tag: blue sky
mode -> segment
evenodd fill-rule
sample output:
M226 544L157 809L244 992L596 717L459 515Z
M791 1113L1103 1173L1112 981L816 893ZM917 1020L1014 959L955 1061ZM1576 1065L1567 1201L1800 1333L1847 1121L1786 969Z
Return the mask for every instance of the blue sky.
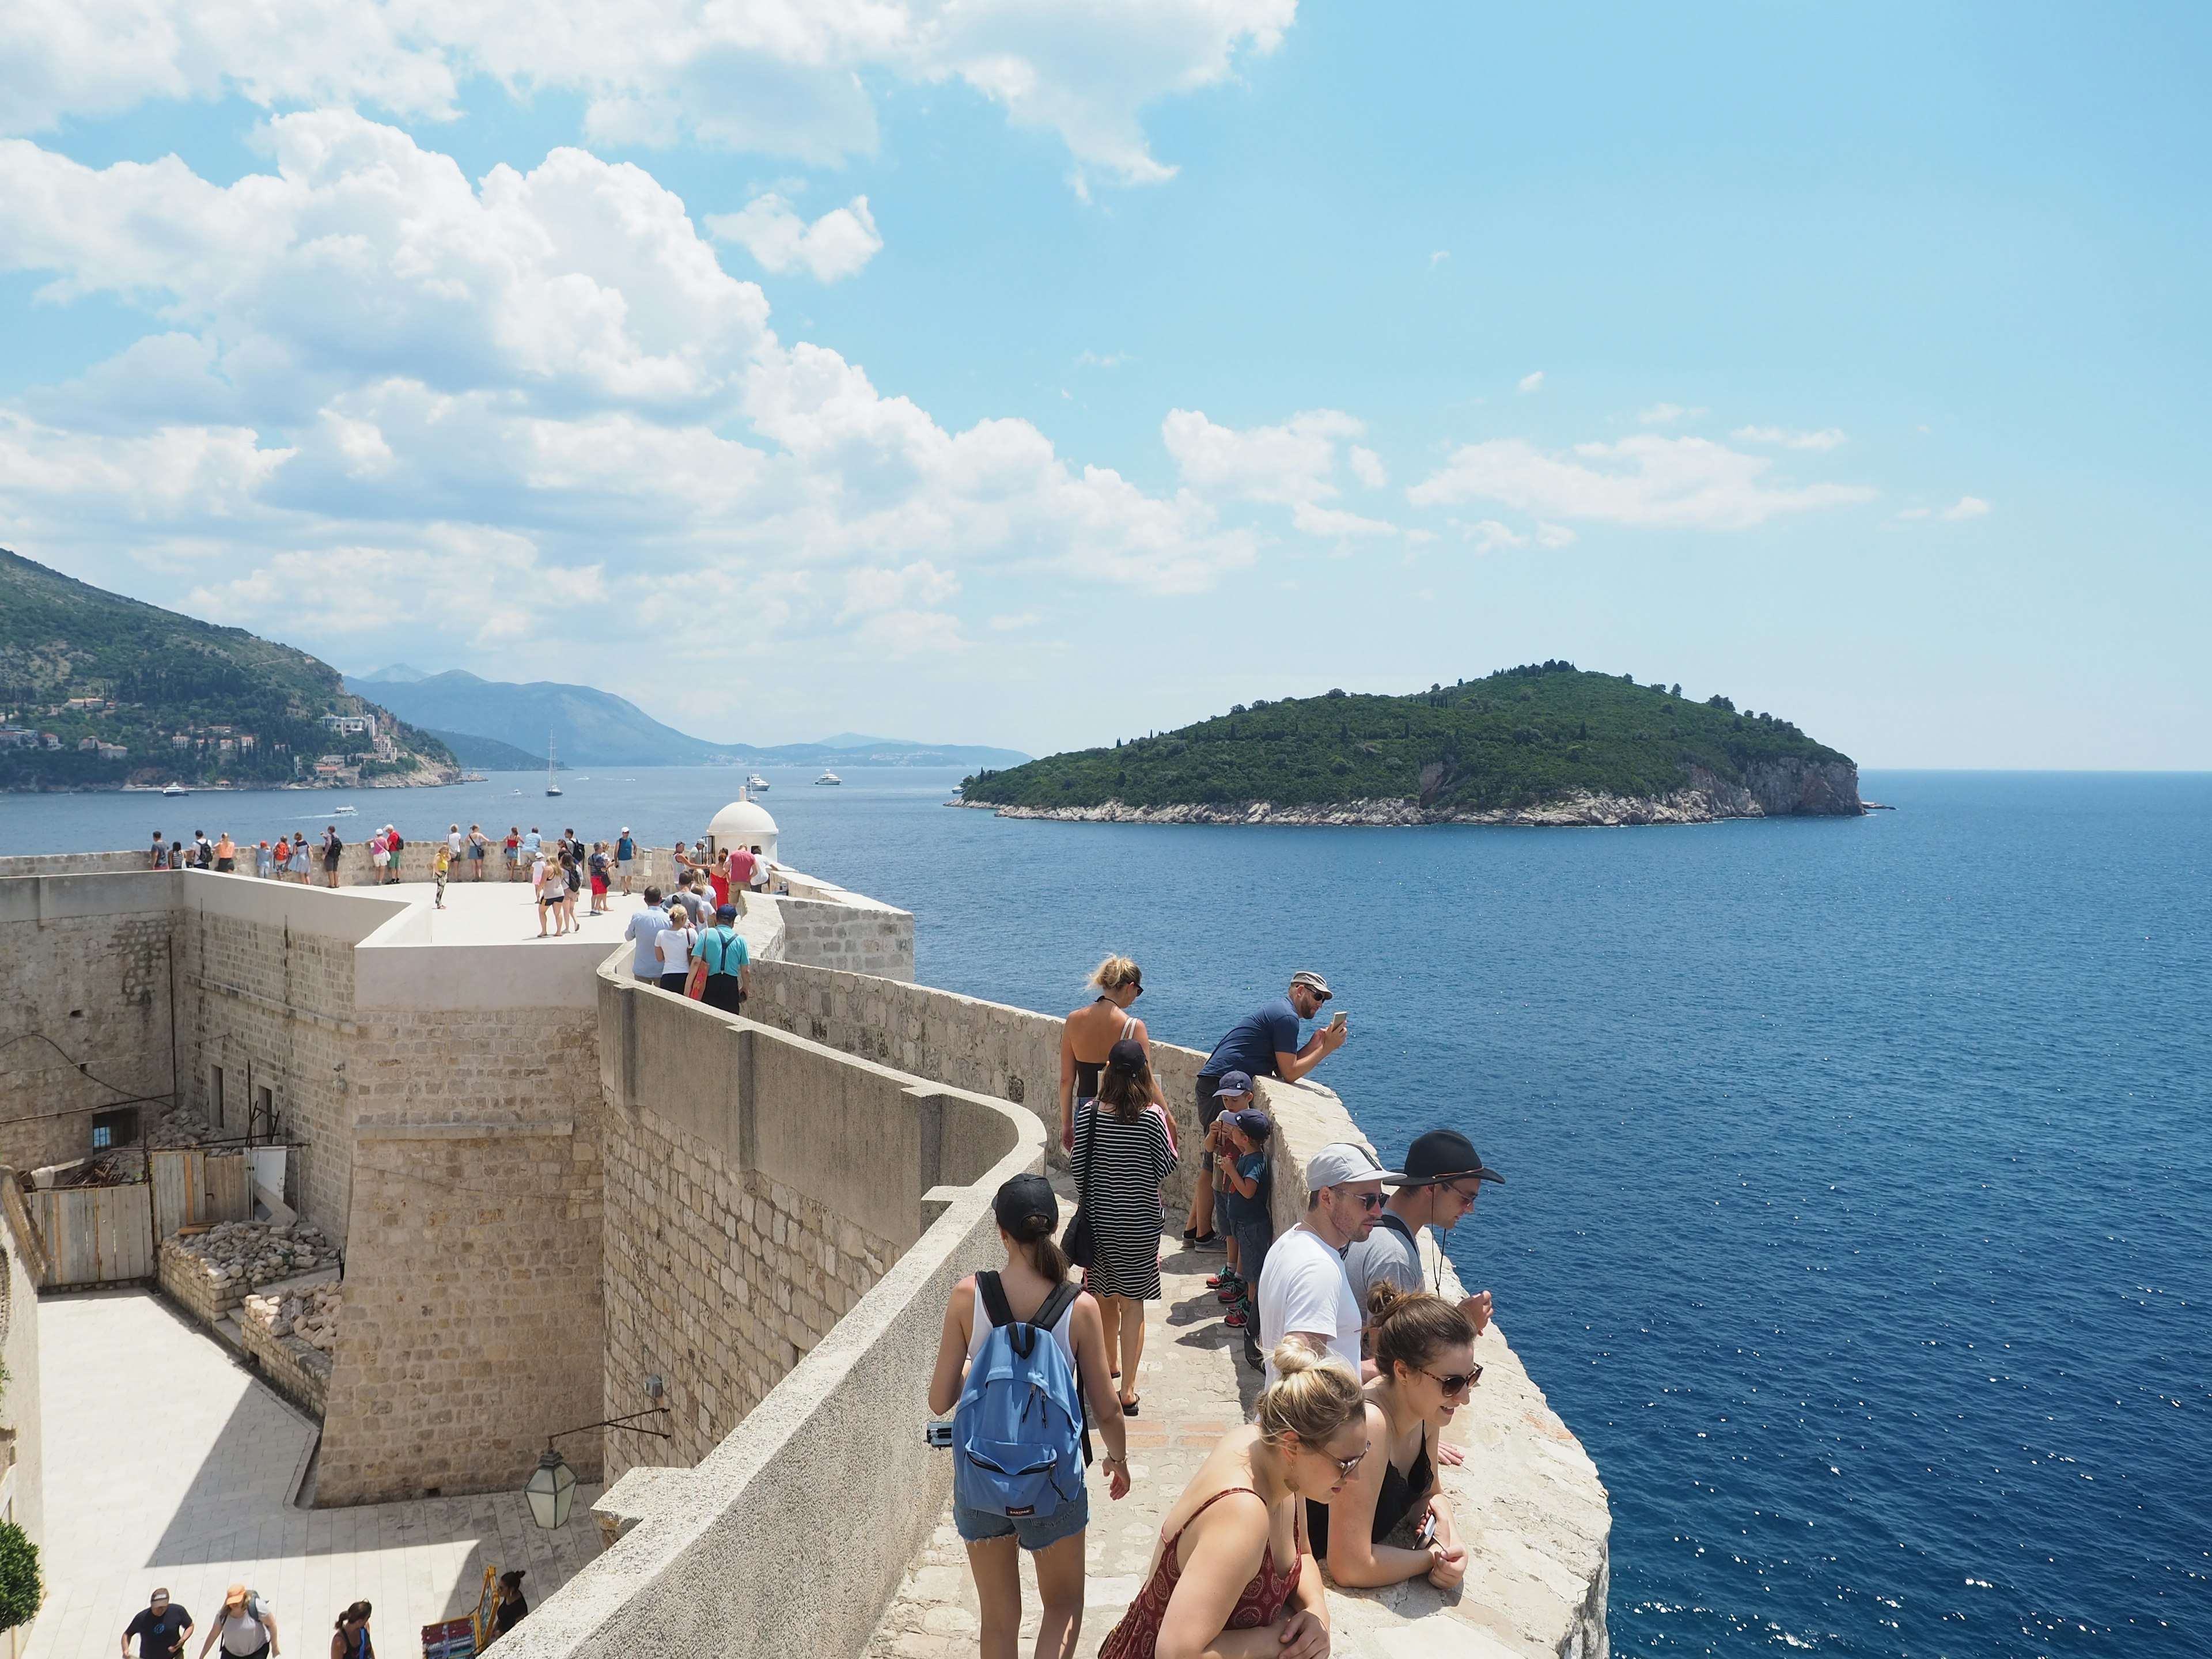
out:
M300 644L352 671L386 663L598 683L704 735L773 743L850 728L1052 750L1177 724L1253 696L1413 688L1554 655L1785 714L1871 766L2212 767L2211 586L2198 501L2208 432L2208 16L2201 9L2026 8L1295 6L1288 0L639 6L607 18L573 3L307 9L276 38L234 0L149 0L130 15L58 6L0 24L0 543L88 580Z

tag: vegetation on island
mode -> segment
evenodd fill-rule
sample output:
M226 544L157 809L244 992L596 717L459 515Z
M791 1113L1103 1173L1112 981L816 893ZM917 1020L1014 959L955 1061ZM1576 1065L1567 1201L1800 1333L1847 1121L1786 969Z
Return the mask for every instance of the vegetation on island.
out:
M337 670L300 650L108 592L0 549L0 790L116 788L126 784L249 785L450 778L456 762L445 744L347 690Z
M1698 771L1723 784L1741 784L1761 762L1852 763L1771 713L1740 711L1727 696L1692 702L1674 687L1578 670L1570 662L1548 660L1406 696L1352 695L1337 689L1316 697L1256 702L1176 731L1049 757L963 780L964 801L1034 809L1272 804L1279 807L1406 799L1438 813L1508 811L1586 794L1658 799L1684 789Z

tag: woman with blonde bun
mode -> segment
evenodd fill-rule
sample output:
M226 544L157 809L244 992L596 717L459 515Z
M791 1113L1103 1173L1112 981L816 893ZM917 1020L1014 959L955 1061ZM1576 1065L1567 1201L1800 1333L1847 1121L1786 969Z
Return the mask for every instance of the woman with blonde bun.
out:
M1323 1586L1305 1535L1305 1501L1328 1503L1358 1470L1368 1452L1365 1399L1357 1377L1339 1362L1320 1359L1302 1344L1285 1341L1273 1356L1279 1380L1261 1395L1256 1420L1223 1437L1170 1512L1161 1528L1162 1546L1146 1585L1098 1650L1102 1659L1325 1659L1330 1639Z
M1060 1051L1060 1109L1062 1148L1073 1152L1076 1103L1097 1097L1102 1070L1115 1043L1132 1040L1144 1048L1149 1066L1149 1039L1145 1023L1127 1012L1144 990L1141 969L1133 959L1115 954L1103 960L1088 981L1098 994L1091 1003L1070 1013L1065 1021ZM1155 1080L1150 1091L1152 1103L1160 1106L1165 1121L1164 1100Z
M1367 1385L1366 1427L1375 1451L1330 1505L1309 1504L1308 1524L1315 1553L1339 1586L1375 1588L1425 1576L1437 1589L1449 1590L1462 1580L1468 1562L1438 1479L1437 1454L1443 1429L1480 1380L1482 1368L1472 1358L1475 1329L1461 1306L1431 1293L1406 1291L1383 1279L1370 1291L1367 1310L1377 1376Z

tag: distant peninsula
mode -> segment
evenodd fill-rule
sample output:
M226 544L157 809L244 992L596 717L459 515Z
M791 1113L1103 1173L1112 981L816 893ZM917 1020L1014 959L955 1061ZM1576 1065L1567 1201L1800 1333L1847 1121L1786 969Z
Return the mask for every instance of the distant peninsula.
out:
M1727 696L1688 701L1676 686L1645 685L1553 659L1401 696L1350 694L1255 702L1179 730L967 777L958 803L1011 817L1164 823L1613 825L1703 823L1730 818L1862 814L1856 763L1771 714L1739 710Z

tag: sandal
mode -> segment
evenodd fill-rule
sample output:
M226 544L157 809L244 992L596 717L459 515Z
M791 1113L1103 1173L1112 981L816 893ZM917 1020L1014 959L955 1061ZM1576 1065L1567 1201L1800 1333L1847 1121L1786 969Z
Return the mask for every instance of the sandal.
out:
M1122 1414L1126 1417L1138 1417L1141 1396L1138 1396L1120 1403Z
M1207 1247L1214 1244L1218 1237L1217 1232L1209 1231L1202 1235L1186 1234L1187 1241L1199 1247Z

